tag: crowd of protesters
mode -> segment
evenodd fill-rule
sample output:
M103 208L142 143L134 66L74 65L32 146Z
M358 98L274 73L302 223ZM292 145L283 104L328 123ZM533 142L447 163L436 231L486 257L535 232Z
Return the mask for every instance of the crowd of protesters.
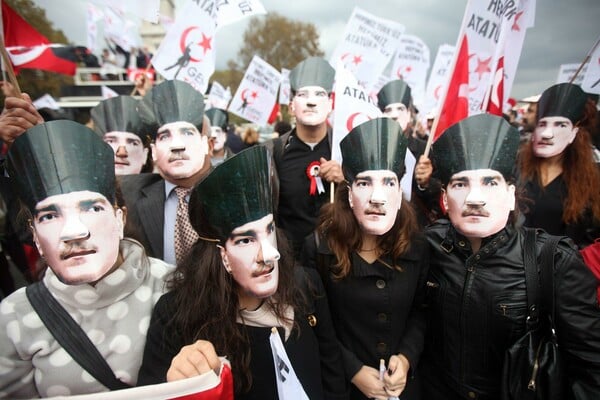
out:
M309 57L290 71L290 123L279 121L274 129L278 136L265 142L251 126L237 136L225 109L205 109L204 96L182 81L165 81L145 90L140 98L121 96L104 100L91 110L90 128L71 121L45 121L26 94L17 95L5 84L5 103L0 119L0 268L3 298L0 308L0 398L26 398L93 393L178 380L220 369L224 356L231 365L235 398L285 398L284 381L296 383L295 399L504 399L502 379L505 353L527 330L526 253L533 248L537 268L552 271L555 332L562 357L565 399L600 399L600 309L596 292L600 283L579 253L600 238L600 184L597 98L582 91L579 86L566 83L548 87L524 114L471 116L449 127L426 153L433 115L421 118L413 105L410 86L400 79L387 83L376 100L384 116L355 126L341 142L342 164L332 159L333 68L322 58ZM67 350L32 298L45 289L68 314L107 365L110 377L107 383ZM417 160L408 194L401 187L407 152ZM537 261L545 243L559 235L552 266ZM30 289L13 287L8 260L25 273ZM109 64L118 67L112 50L106 49L101 65L107 78L112 75ZM277 340L282 342L286 358L274 360ZM148 55L140 51L135 60L140 69Z

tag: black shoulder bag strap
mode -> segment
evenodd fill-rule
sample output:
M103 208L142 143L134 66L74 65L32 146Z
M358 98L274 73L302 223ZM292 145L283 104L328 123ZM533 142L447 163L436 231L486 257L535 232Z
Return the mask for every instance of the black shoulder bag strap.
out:
M536 247L536 229L524 228L524 263L526 287L526 291L529 315L528 320L528 329L532 326L531 324L536 324L540 321L538 320L539 312L539 284L537 268Z
M117 378L106 361L89 338L81 328L51 294L43 282L39 281L26 287L26 294L29 301L46 327L63 348L70 354L73 359L99 382L112 391L132 387Z

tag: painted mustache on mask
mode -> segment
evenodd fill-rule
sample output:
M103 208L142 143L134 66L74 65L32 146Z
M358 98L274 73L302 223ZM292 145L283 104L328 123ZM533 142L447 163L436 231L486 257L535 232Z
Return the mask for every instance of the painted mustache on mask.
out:
M477 205L473 206L474 205L468 205L462 212L461 216L464 217L472 216L489 217L490 213L481 206Z
M60 259L63 260L79 256L82 256L96 253L97 249L95 246L88 247L82 242L78 241L69 245L61 250L60 255ZM83 240L89 238L89 234L88 237L81 239Z
M188 160L190 159L188 155L182 151L173 151L171 155L168 160L169 163L181 160Z
M259 263L260 269L252 273L252 277L257 277L271 273L274 270L275 266L274 262L261 262Z
M371 206L365 210L365 214L368 215L385 215L386 213L385 208L381 205L377 205L379 206Z

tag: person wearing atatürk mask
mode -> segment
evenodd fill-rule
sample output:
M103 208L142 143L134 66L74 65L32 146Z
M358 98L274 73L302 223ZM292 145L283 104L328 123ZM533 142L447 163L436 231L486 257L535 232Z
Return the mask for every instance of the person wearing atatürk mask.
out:
M319 211L322 205L329 201L330 182L339 183L344 180L339 163L331 159L331 130L327 124L327 119L332 110L333 104L332 93L335 71L326 60L318 57L309 57L297 65L290 73L291 98L290 103L290 112L295 116L296 126L291 131L267 143L268 147L272 150L279 181L279 195L276 219L279 227L286 231L298 256L305 237L315 229Z
M531 140L522 150L520 156L520 184L524 189L524 198L520 206L525 218L525 226L541 228L552 234L569 236L581 248L587 246L600 236L600 170L593 157L593 149L588 126L595 116L596 109L592 104L588 104L588 96L579 86L567 83L561 83L546 89L539 99L537 110L537 123L531 135Z
M135 174L152 171L152 164L149 158L150 138L142 133L142 123L137 108L138 100L130 96L119 96L103 100L91 110L91 115L94 125L94 129L101 135L102 139L112 147L115 154L115 174L120 175Z
M128 211L128 223L127 230L137 233L136 237L143 243L150 255L162 259L171 264L175 264L186 255L195 239L184 211L179 214L184 216L177 219L177 211L182 209L189 200L189 194L192 187L207 174L211 167L210 156L212 149L209 126L204 126L204 96L184 81L165 81L151 89L139 102L138 109L144 126L143 132L152 138L151 149L152 157L157 174L144 174L125 176L121 178L121 184Z
M90 348L80 348L81 352L89 355L91 346L95 347L122 386L135 385L146 335L145 328L156 300L164 291L164 277L173 268L160 260L147 257L141 244L123 236L125 213L122 204L118 204L112 149L87 127L71 121L53 121L31 128L15 140L8 154L8 172L23 205L23 213L28 216L34 242L47 267L40 282L15 292L0 303L0 339L0 393L7 398L31 398L104 392L110 389L93 372L80 365L63 346L55 331L47 327L42 316L47 313L32 301L34 288L38 288L58 303L53 309L64 308L65 315L81 328L80 335L87 336L91 342Z
M326 298L316 271L294 266L294 261L285 243L285 237L276 230L273 214L270 159L264 146L254 146L235 155L221 164L195 187L190 200L190 218L199 238L187 259L177 267L177 274L171 284L172 292L160 299L153 314L140 375L142 385L177 380L196 375L219 366L217 354L228 358L232 367L236 399L267 399L282 398L312 399L346 398L347 390L342 369L340 350L335 338ZM273 336L281 340L290 363L274 355ZM281 390L289 383L297 388L292 397L281 397Z
M423 308L428 262L424 237L419 234L415 214L410 204L403 199L400 182L405 172L404 162L407 142L398 123L389 118L377 118L356 126L340 143L346 183L338 186L334 203L322 207L317 233L320 240L306 240L305 252L314 258L307 265L315 264L323 278L338 338L341 342L346 378L352 382L351 399L387 398L400 395L402 399L419 399L419 384L415 372L423 345L425 318ZM386 365L385 374L380 375L381 359Z
M377 94L378 106L385 116L398 122L404 135L408 141L407 147L417 161L414 171L412 183L411 203L414 207L417 214L419 224L424 227L435 219L439 213L439 205L440 185L438 179L431 179L433 168L430 159L424 156L426 141L413 134L415 117L410 86L402 79L389 81Z
M502 380L504 357L509 348L526 333L529 316L524 259L526 240L530 232L534 235L531 245L538 272L543 269L542 276L552 276L554 288L554 324L563 364L565 393L553 393L558 399L596 399L600 393L600 312L596 296L596 280L570 239L561 237L555 250L553 266L539 261L542 247L550 236L543 231L531 232L513 225L511 218L515 205L515 165L520 138L517 130L501 117L483 114L469 117L449 127L434 144L433 161L444 188L443 201L449 220L440 220L426 229L429 244L430 266L428 281L429 320L423 356L419 365L422 379L423 398L430 400L488 399L497 400L502 398ZM514 379L530 379L528 372L518 369L506 373L527 374ZM541 308L539 321L546 321L548 310Z
M232 151L227 146L227 136L228 114L226 110L216 108L212 108L206 111L206 115L210 122L211 126L211 139L213 143L213 149L211 159L211 163L213 167L218 165L233 155Z

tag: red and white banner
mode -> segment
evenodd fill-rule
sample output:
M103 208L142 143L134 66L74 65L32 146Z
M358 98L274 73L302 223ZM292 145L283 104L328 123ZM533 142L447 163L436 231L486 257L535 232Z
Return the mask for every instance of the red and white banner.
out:
M228 111L237 115L260 126L265 126L268 122L277 99L277 92L281 79L281 75L279 71L259 57L255 55L251 61L237 90L229 106Z
M432 114L437 114L440 102L443 95L443 90L447 82L452 66L452 62L454 58L456 49L453 45L443 44L439 46L431 71L427 85L424 106L420 109L423 115Z
M177 15L175 22L164 38L152 59L152 63L156 70L167 79L176 79L184 81L190 84L199 92L204 93L208 87L209 79L215 68L215 37L217 16L214 1L200 2L188 0L180 10ZM213 7L209 9L204 7L204 3L210 3Z
M167 79L177 79L187 82L200 92L204 93L208 86L209 80L215 69L215 34L218 27L235 22L242 18L267 12L258 0L237 0L225 2L214 0L188 0L179 11L176 18L152 59L152 63L157 71Z
M392 68L390 76L391 80L400 79L404 80L411 88L411 94L413 98L413 103L421 108L424 103L427 75L430 65L430 51L428 46L418 36L405 34L400 37L400 42L393 60Z
M213 370L198 376L181 380L165 383L99 393L82 395L52 397L53 400L128 400L133 399L156 400L233 400L234 396L233 389L233 379L230 367L229 362L225 361L217 375Z
M266 14L267 11L259 0L230 0L226 1L216 1L215 4L218 14L217 24L219 28L228 25L232 24L240 20L250 16L257 15Z
M458 49L454 67L441 108L439 117L433 137L434 142L443 131L453 124L470 115L474 115L486 111L491 100L498 103L501 111L504 100L504 94L508 95L518 60L513 60L520 55L522 43L527 26L533 25L535 5L535 0L517 0L506 2L495 0L468 0L457 45ZM498 65L503 65L505 70L498 70ZM510 81L505 79L505 75L511 77ZM514 39L515 43L507 41Z
M536 0L520 0L515 12L514 16L509 15L502 19L501 36L496 47L496 51L494 59L494 64L496 67L493 77L492 85L489 97L485 100L488 102L486 108L485 101L482 108L495 115L502 116L507 101L513 84L527 29L534 26Z
M375 118L379 118L383 116L382 111L378 108L376 98L370 96L367 92L358 82L355 76L340 63L339 63L336 69L335 84L335 105L332 142L332 160L337 160L341 165L343 162L340 146L341 140L354 128L362 123ZM411 194L412 178L416 160L410 151L406 151L405 160L406 172L400 183L405 197L410 202Z
M330 59L330 64L335 66L340 62L344 63L345 68L352 72L362 86L370 92L378 77L383 73L400 41L405 28L402 24L375 16L359 8L355 7L344 31L342 39L335 49Z
M212 81L211 88L206 101L206 109L213 108L217 108L226 110L231 99L232 95L229 86L225 89L218 81Z
M355 127L366 121L383 116L381 110L378 108L376 100L370 96L366 89L360 85L353 73L349 70L340 62L337 66L336 70L334 91L335 95L335 108L333 118L332 153L332 159L342 163L342 157L339 144L344 137Z
M8 6L6 2L2 2L2 20L4 43L16 73L21 69L37 69L55 72L70 75L74 75L76 70L76 62L68 55L72 52L69 50L70 46L58 44L51 44L47 38L41 34L30 25L17 13Z

